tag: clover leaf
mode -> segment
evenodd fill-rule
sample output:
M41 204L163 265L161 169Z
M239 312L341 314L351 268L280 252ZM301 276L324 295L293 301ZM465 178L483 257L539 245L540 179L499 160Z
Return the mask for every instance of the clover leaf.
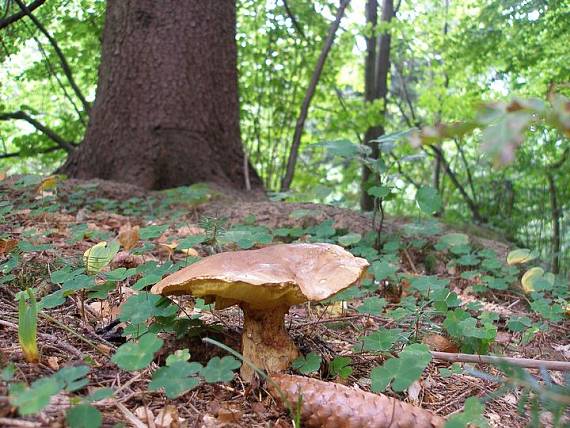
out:
M419 344L407 345L397 358L392 358L388 360L381 366L372 369L371 374L371 388L373 392L379 392L384 391L392 382L392 389L398 392L406 390L412 383L418 379L431 360L432 358L427 345Z
M130 371L135 371L147 367L152 361L154 357L154 353L158 351L163 345L163 340L158 338L156 334L147 333L136 342L130 341L120 346L113 356L111 360L122 369Z
M176 306L170 304L160 296L148 293L140 293L140 294L132 296L122 305L119 318L123 321L129 321L134 324L142 323L152 317L169 317L175 315L178 310Z
M170 399L176 398L196 387L200 384L200 380L197 375L203 369L202 365L196 362L189 362L182 360L172 361L168 366L159 368L153 375L152 380L149 385L149 390L154 391L163 388L167 397Z
M399 338L403 330L401 329L387 329L381 328L376 331L364 337L363 336L361 347L362 351L382 352L386 352L392 349L393 346ZM357 344L357 349L359 347Z
M306 374L317 371L320 367L322 359L317 353L311 352L305 356L301 356L296 359L292 362L292 367L296 370L303 374Z
M209 360L208 364L200 372L201 376L209 383L224 382L228 382L232 380L234 376L233 370L238 368L242 365L238 360L231 356L226 356L222 358L214 357Z
M95 408L87 404L80 404L70 408L66 413L66 419L67 425L71 428L97 428L101 426L103 420L101 412Z

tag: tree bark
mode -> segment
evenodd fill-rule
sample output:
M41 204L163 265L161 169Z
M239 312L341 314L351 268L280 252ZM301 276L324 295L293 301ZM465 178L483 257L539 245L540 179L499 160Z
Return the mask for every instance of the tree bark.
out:
M77 178L100 178L132 183L148 189L161 189L201 182L211 182L236 188L245 188L244 153L241 143L239 121L237 66L237 49L235 41L236 7L234 0L199 1L179 2L175 0L108 0L103 38L102 54L97 92L84 142L68 159L61 171ZM251 187L261 188L261 180L248 164Z
M378 99L384 100L384 106L380 114L382 121L385 115L385 106L387 95L388 81L388 77L390 66L390 56L391 36L389 30L379 34L377 42L374 35L367 37L367 54L365 66L365 98L366 102L371 102ZM374 198L367 193L371 176L371 170L364 164L362 168L361 191L361 199L360 203L362 211L370 211L374 209ZM381 124L368 128L365 134L365 142L372 149L371 157L377 159L380 154L378 147L378 143L371 143L371 140L375 139L383 135L385 131ZM366 8L367 20L375 30L377 24L377 0L368 0ZM393 0L383 0L381 20L382 23L389 23L394 15L394 4Z

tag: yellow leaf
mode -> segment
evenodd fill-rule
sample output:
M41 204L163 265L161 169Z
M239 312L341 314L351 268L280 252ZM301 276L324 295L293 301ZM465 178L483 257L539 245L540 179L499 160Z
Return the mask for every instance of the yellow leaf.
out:
M180 250L179 251L188 256L197 257L199 257L199 253L195 249L191 248L189 248Z
M99 243L86 250L83 256L83 260L85 265L87 274L91 275L99 273L112 259L119 250L120 247L118 241L112 241L108 246L106 240Z
M43 179L36 189L36 193L41 193L47 190L55 189L57 187L57 183L60 181L60 177L57 175L53 175L47 177Z
M541 278L544 274L544 270L539 267L534 267L525 272L521 280L522 287L524 292L528 294L535 291L534 284L537 279Z
M510 252L507 257L507 261L508 265L512 265L525 263L532 260L536 258L536 255L532 253L529 249L518 249Z

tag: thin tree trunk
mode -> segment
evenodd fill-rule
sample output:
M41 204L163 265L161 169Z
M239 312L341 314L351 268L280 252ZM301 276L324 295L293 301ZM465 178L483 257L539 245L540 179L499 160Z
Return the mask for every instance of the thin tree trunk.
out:
M388 81L388 77L390 66L390 58L391 36L389 31L385 31L378 35L378 40L372 40L374 36L367 38L367 54L365 68L365 96L366 102L370 102L380 99L384 101L384 105L380 114L382 123L385 116L387 96ZM367 190L370 185L371 175L371 171L367 166L363 166L362 170L361 189L361 209L365 211L370 211L374 209L374 198L367 194ZM372 149L370 157L374 159L378 159L380 152L377 143L370 142L384 134L384 127L380 124L367 129L365 136L365 142ZM377 0L369 0L366 7L367 15L367 21L375 30L377 22ZM383 0L381 20L382 23L390 23L394 13L394 5L393 0Z
M551 225L552 229L551 250L551 273L558 274L560 269L559 262L561 249L560 226L560 210L558 205L557 190L554 178L552 173L547 173L547 177L549 186L549 190L551 209Z
M300 113L296 123L293 139L287 163L286 172L281 184L281 191L289 191L293 179L302 135L309 108L322 72L325 62L334 42L335 37L346 8L351 0L341 0L339 7L338 7L335 19L331 25L313 73L302 104Z

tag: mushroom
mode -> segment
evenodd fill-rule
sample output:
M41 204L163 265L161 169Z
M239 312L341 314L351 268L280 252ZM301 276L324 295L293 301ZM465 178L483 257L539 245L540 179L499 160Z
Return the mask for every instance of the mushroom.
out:
M273 373L285 370L300 353L285 329L284 317L292 305L310 301L321 301L358 282L364 274L369 263L364 259L356 257L341 247L332 244L320 243L313 244L300 243L296 244L277 244L260 249L220 253L203 259L165 278L151 288L151 293L165 295L191 295L204 298L208 302L215 302L216 309L222 309L237 304L243 309L244 317L241 351L244 357L259 367ZM251 381L254 372L247 364L243 364L240 372L244 381Z

